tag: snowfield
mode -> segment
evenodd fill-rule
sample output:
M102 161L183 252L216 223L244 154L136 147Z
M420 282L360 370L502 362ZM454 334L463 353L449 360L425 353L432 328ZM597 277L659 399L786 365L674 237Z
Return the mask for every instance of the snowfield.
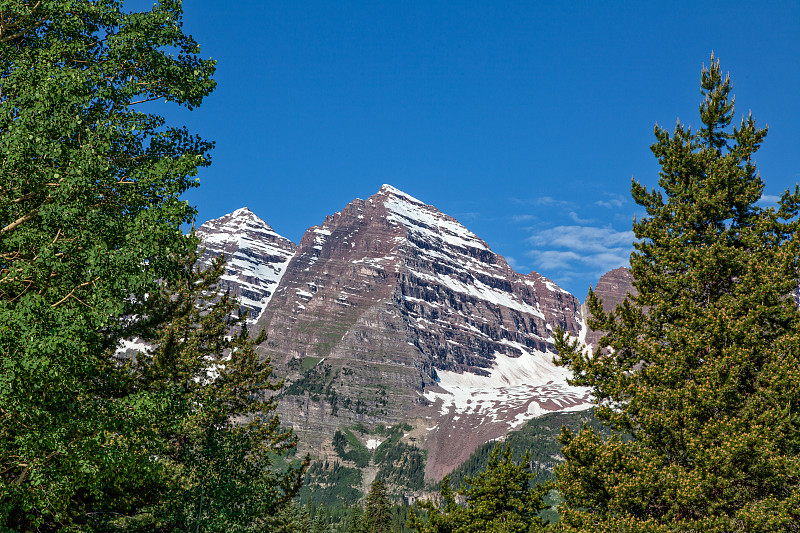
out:
M466 372L437 371L438 386L446 392L426 391L423 397L435 404L439 403L440 415L452 414L456 416L463 414L479 415L483 422L503 422L513 429L532 419L552 411L576 411L591 408L589 388L568 386L569 371L552 363L552 354L528 350L518 343L505 340L502 342L520 349L523 354L519 357L511 357L495 351L495 362L488 377Z

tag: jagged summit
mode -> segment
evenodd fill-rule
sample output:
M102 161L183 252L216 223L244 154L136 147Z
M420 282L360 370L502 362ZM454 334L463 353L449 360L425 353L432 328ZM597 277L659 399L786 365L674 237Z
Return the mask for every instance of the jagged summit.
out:
M525 277L529 280L533 282L537 282L541 283L549 289L549 290L566 294L571 294L567 290L560 287L557 283L550 279L542 275L535 271L530 271Z
M568 385L569 371L553 364L555 352L553 333L558 326L577 338L590 340L578 299L536 271L523 276L456 219L386 183L367 200L357 199L306 231L298 246L281 236L246 206L205 223L196 231L205 249L201 264L224 252L228 261L222 282L241 298L256 332L266 328L268 340L257 348L262 356L270 358L279 376L287 378L278 407L282 423L292 425L306 450L322 459L342 460L332 449L333 433L343 427L384 428L400 423L413 426L402 438L410 453L427 453L426 478L437 481L467 458L473 450L489 440L501 438L528 420L550 412L583 410L591 406L588 390ZM596 290L621 288L625 271L614 271L603 277Z
M288 240L276 233L272 227L254 213L247 207L242 207L230 213L204 223L201 227L207 235L207 239L211 238L226 239L254 237L268 237L273 240Z
M296 249L296 245L278 234L264 221L247 208L243 207L216 219L210 220L198 228L196 233L205 249L200 261L203 266L209 264L212 258L224 253L226 257L226 271L222 278L222 285L229 288L240 297L243 305L249 312L248 322L254 323L267 305L287 266Z
M297 385L280 406L282 420L292 423L303 438L322 446L320 439L342 425L370 419L388 426L415 417L431 417L431 423L417 436L429 451L428 476L437 479L467 457L474 447L546 412L588 408L587 391L566 385L567 371L553 365L553 332L558 326L579 337L583 328L578 300L538 273L525 276L514 271L500 255L493 253L487 244L452 217L390 185L384 185L366 200L357 199L306 232L255 329L266 328L269 341L260 349L279 368L289 369L289 382L306 383L309 379L301 369L321 364L328 368L323 389L330 397L324 400L314 391L310 400Z
M380 188L378 194L386 194L399 196L404 197L413 202L419 204L425 205L423 202L393 186L389 184L383 184Z
M369 199L372 201L381 201L388 211L388 220L401 224L420 238L432 244L442 243L463 248L474 248L480 250L489 250L488 245L467 229L455 219L442 213L437 209L389 185L383 185L378 193Z
M629 268L624 267L620 267L607 272L601 276L596 285L594 291L596 295L600 298L605 312L611 312L615 310L617 306L623 302L628 294L635 295L637 291L633 285L633 277ZM602 335L602 332L596 331L589 331L585 338L585 343L596 350L598 342ZM590 315L586 301L583 303L582 308L587 321Z

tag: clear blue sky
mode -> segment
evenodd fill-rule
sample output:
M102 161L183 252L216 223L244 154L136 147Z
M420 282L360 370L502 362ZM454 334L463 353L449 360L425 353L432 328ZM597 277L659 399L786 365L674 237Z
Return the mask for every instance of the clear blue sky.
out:
M346 2L185 0L184 29L200 42L202 56L218 59L217 89L197 111L185 112L160 103L169 120L216 142L212 166L200 172L201 187L185 197L199 209L198 223L247 206L282 234L297 243L305 230L357 197L367 198L386 182L457 218L524 274L535 269L582 298L603 271L626 263L630 250L632 217L643 213L630 199L630 177L655 186L659 169L649 149L655 123L672 128L676 121L698 125L700 69L713 50L733 79L737 117L752 110L758 125L769 124L769 134L756 160L771 197L800 181L800 1L638 2L534 2L466 1Z

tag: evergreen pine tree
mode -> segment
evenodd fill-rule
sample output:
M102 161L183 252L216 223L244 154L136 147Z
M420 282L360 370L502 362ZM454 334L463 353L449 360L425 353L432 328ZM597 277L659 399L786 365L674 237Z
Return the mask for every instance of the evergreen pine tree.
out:
M311 533L329 533L330 529L328 522L322 514L318 513L315 517L313 521L311 529Z
M507 443L504 447L497 446L490 452L486 470L465 479L465 487L458 492L466 498L466 506L460 509L460 515L454 532L461 533L501 532L506 533L526 533L540 530L544 527L538 513L546 506L543 502L544 487L531 487L532 474L529 453L517 465L513 462L511 448Z
M424 512L424 517L418 516L414 509L410 510L407 526L417 533L450 533L455 531L455 513L459 510L455 500L455 496L451 488L449 475L445 475L441 483L440 492L442 505L428 500L417 501L416 507Z
M311 528L312 524L309 512L307 506L298 506L296 514L293 521L293 528L289 531L300 533L311 533Z
M273 460L295 447L296 440L291 431L282 430L273 412L277 403L267 395L281 386L271 382L272 367L255 352L255 346L263 340L264 334L252 339L243 326L247 316L238 316L239 302L218 290L218 281L224 270L223 258L217 258L209 269L200 272L194 268L198 252L188 254L183 278L169 282L148 297L150 315L136 322L135 332L154 346L130 359L109 364L125 368L124 378L117 377L116 392L126 398L145 397L160 408L158 413L147 412L128 415L140 425L148 424L134 440L122 443L139 447L138 460L128 465L128 475L119 480L98 480L104 496L95 500L86 524L95 532L178 530L192 528L213 532L271 531L272 516L288 505L299 489L307 463L276 469Z
M366 518L360 505L356 504L350 510L348 516L346 533L369 533L366 523Z
M386 486L382 480L376 478L371 485L366 498L364 509L364 513L365 521L368 525L368 530L372 533L389 533L391 526L391 504L388 497Z
M510 446L495 446L490 453L486 469L475 476L466 478L463 487L457 492L465 498L465 506L457 505L447 476L443 479L441 491L443 505L439 506L432 502L421 502L418 506L427 513L427 521L411 513L407 525L418 533L529 533L545 530L539 512L546 507L542 499L546 491L546 487L530 485L533 476L528 455L518 464L514 463Z
M619 433L606 441L587 428L576 435L564 430L561 437L565 462L556 472L563 501L560 526L566 531L665 532L795 531L800 519L800 315L790 295L797 286L800 227L797 220L800 190L784 193L776 209L757 206L764 187L752 158L767 133L749 116L730 131L734 111L730 84L712 55L711 65L702 71L701 127L697 132L678 123L672 135L656 125L653 151L661 166L659 190L649 190L634 180L631 191L636 202L645 208L648 216L634 222L635 250L630 261L638 295L630 297L614 312L605 314L597 297L590 292L591 327L606 333L594 357L560 331L556 342L561 362L574 371L573 384L591 386L598 407L597 416Z
M290 501L287 505L283 506L274 516L266 530L272 533L310 533L311 524L307 509L298 505L295 501Z

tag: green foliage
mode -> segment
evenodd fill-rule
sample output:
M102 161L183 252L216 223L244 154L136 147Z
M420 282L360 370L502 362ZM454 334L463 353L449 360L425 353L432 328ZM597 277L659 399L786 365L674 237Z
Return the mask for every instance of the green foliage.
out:
M330 529L327 523L322 515L318 515L313 521L311 529L311 533L329 533Z
M148 463L153 419L164 416L177 401L174 390L140 390L132 387L129 372L113 355L118 342L132 330L132 317L146 317L151 302L144 296L159 292L159 280L174 281L182 275L186 254L196 246L196 238L183 236L180 228L195 212L178 196L193 185L197 166L207 165L210 144L188 134L185 129L166 127L162 118L137 111L136 102L162 98L193 108L213 89L214 61L198 59L198 45L181 31L180 1L166 1L143 13L124 13L118 1L44 0L40 2L0 1L0 300L0 523L24 530L41 527L83 528L100 501L124 503L119 486L148 487L160 465Z
M276 515L273 521L271 533L311 533L312 524L310 516L307 508L299 505L294 502L290 502L290 504L283 507Z
M359 505L355 505L351 510L346 523L346 527L343 531L347 533L369 533L366 523L366 521L363 510Z
M400 441L404 430L408 431L411 427L406 424L392 426L386 433L389 437L379 445L373 454L373 463L380 466L376 477L394 485L413 490L421 490L424 486L425 452L413 445L409 445Z
M301 494L301 500L329 506L352 504L360 499L361 470L371 465L378 467L377 478L392 486L393 490L421 490L424 486L425 452L416 447L400 442L404 432L412 428L407 424L400 424L390 427L380 426L370 429L361 424L357 424L352 428L364 435L383 435L389 437L372 453L350 429L344 428L335 431L332 441L333 448L338 456L356 468L341 465L337 462L318 461L311 464Z
M421 490L424 486L425 452L416 447L400 442L386 448L387 452L381 459L377 477L398 486L413 490Z
M409 518L409 526L418 533L457 533L510 532L525 533L545 530L539 512L546 507L542 499L548 488L532 484L529 456L525 456L519 464L515 464L510 447L506 444L503 448L496 446L490 454L486 469L474 477L466 478L463 486L457 493L465 499L465 505L458 505L447 476L441 484L441 506L426 500L418 505L425 512L426 518L420 518L413 512Z
M561 462L557 458L561 453L561 445L558 440L563 426L576 433L586 424L597 432L607 436L612 433L595 417L593 409L588 411L552 413L530 420L518 430L509 432L504 441L512 449L512 456L515 461L522 461L526 453L530 454L531 469L534 483L545 483L554 479L554 467ZM466 461L454 469L449 475L451 486L458 488L466 477L474 477L481 471L486 469L489 457L497 444L493 442L487 442L475 450Z
M408 521L411 511L411 507L405 503L392 506L391 513L391 531L394 533L412 533L412 530L408 526Z
M339 456L348 461L352 461L357 467L362 468L366 467L370 461L370 452L349 429L345 429L344 433L337 429L334 435L333 443L335 450Z
M354 430L362 434L385 434L385 428L382 426L378 426L375 430L371 430L362 423L358 421L353 428Z
M327 505L308 502L304 506L300 507L295 503L281 511L276 521L282 524L291 523L285 517L292 514L297 514L301 509L304 516L311 521L307 527L335 533L373 533L363 507L359 503L347 506L339 504ZM411 533L406 524L409 515L410 507L405 504L391 506L389 511L390 515L390 532L395 533ZM288 532L295 531L291 529L278 529L273 531ZM298 531L308 531L305 529L298 529ZM292 513L287 513L288 509Z
M451 488L449 476L445 475L440 486L441 505L430 501L423 501L417 502L418 515L413 508L408 517L408 527L416 533L453 533L463 521L459 513L460 509L455 500L455 496Z
M194 271L196 237L182 235L181 224L191 221L195 211L178 197L193 185L197 167L208 164L209 143L189 135L185 129L165 126L164 118L139 111L136 104L161 98L193 109L213 88L214 61L198 59L199 46L181 31L181 1L164 0L145 13L124 13L118 0L44 0L36 2L0 1L0 318L0 528L21 531L174 531L200 527L205 531L244 531L269 527L264 520L284 506L296 491L304 466L280 470L272 462L295 445L291 433L279 430L268 395L275 390L268 361L260 361L241 320L232 317L240 306L216 290L222 263L202 273ZM153 347L127 357L116 352L123 338L148 340Z
M345 448L348 442L344 435L341 431L337 429L334 434L332 441L333 446L335 450L339 456L344 457L345 453Z
M252 340L244 326L245 317L230 318L240 305L217 289L216 284L223 272L223 263L219 258L207 272L198 273L189 269L185 280L174 290L170 285L153 297L152 320L158 325L152 333L157 347L149 354L141 354L130 367L132 376L138 377L138 388L171 389L178 403L165 419L155 419L163 450L158 456L163 465L162 477L171 480L161 488L160 499L144 510L153 516L153 524L145 529L166 529L199 523L207 531L262 531L270 522L270 518L298 492L306 464L277 468L274 459L295 448L296 441L291 431L280 429L278 417L270 414L276 407L276 397L267 395L282 385L270 382L272 367L255 352L255 346L263 341L264 333ZM114 519L114 529L118 530L126 522ZM239 329L239 334L229 338L228 332ZM149 339L148 330L142 329L143 338Z
M307 371L317 366L322 359L311 356L303 358L301 365L302 371Z
M711 66L702 72L701 130L694 132L678 123L672 135L657 126L652 149L661 166L660 190L648 190L634 180L631 191L636 202L645 208L648 216L633 223L637 240L630 262L638 294L607 315L595 295L590 293L591 327L607 332L601 342L606 348L591 357L561 332L556 341L562 362L574 371L574 384L592 386L600 420L630 437L602 438L590 428L561 434L566 462L558 471L562 524L565 531L751 531L790 531L800 522L800 374L800 314L790 294L797 286L800 245L800 190L784 193L776 209L757 206L764 187L752 158L766 134L749 116L730 132L733 113L730 82L712 56Z
M385 387L380 385L375 387L371 387L372 390L359 390L356 399L348 397L336 398L341 406L352 411L357 414L366 414L374 416L386 415L385 408L388 402L388 399ZM358 428L360 424L356 424L356 429L363 433L370 433L366 429L362 430ZM380 430L376 433L382 434Z
M283 395L292 395L299 396L309 392L313 401L319 401L319 396L324 394L326 383L330 382L332 371L330 365L323 365L323 368L312 367L299 379L293 382L280 393Z
M318 402L323 396L332 407L332 414L336 417L338 410L338 395L333 386L334 382L339 375L338 371L334 374L330 365L324 365L320 368L317 363L307 370L301 378L293 382L281 392L281 396L286 396L291 395L298 396L302 396L308 393L312 401ZM305 361L312 358L305 358L302 365L305 366Z
M360 469L343 466L337 462L331 464L327 462L317 461L309 466L303 486L300 491L299 496L302 501L309 501L315 504L322 504L329 506L352 504L358 501L362 496L360 489L362 481L362 474Z
M399 443L404 431L409 431L412 427L407 424L400 424L390 427L379 426L374 433L388 437L377 448L374 453L374 459L376 463L380 463L384 461L387 455L394 446Z
M391 511L391 504L388 497L386 486L382 480L376 478L371 485L365 501L364 510L365 511L364 518L368 530L372 533L390 533L392 520Z
M270 416L277 403L264 394L281 386L270 382L271 368L268 361L261 361L254 348L264 335L252 340L243 326L244 317L231 318L240 305L217 290L216 284L224 269L221 259L205 272L197 272L190 268L197 256L189 255L183 279L165 284L158 292L148 296L150 315L136 324L135 332L155 346L131 359L111 359L104 371L115 378L115 397L119 399L122 421L111 419L118 433L106 436L98 460L126 470L96 481L96 494L79 492L70 499L83 513L72 518L72 529L92 531L169 531L200 524L205 531L262 531L271 523L269 519L297 493L306 465L275 469L273 459L296 446L291 431L280 430L277 417ZM12 511L3 517L9 525L25 532L30 525L17 519L12 506L21 504L10 497L3 502ZM231 329L240 331L237 335L227 336Z

